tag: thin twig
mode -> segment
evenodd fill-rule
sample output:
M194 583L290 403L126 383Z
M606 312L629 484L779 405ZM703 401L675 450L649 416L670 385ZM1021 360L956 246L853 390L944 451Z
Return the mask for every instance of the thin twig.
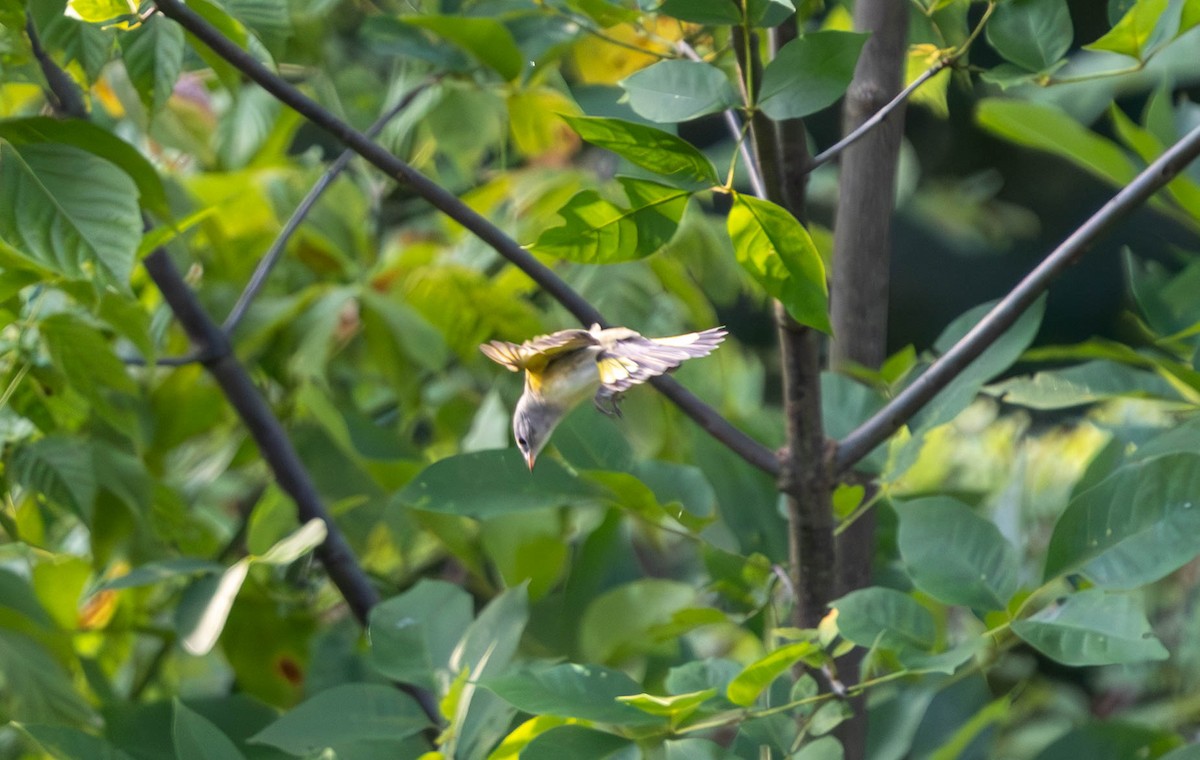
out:
M862 459L894 433L1014 324L1023 312L1046 291L1051 283L1086 252L1091 245L1117 221L1145 202L1200 155L1200 127L1196 127L1152 163L1078 228L1052 252L991 310L982 320L910 385L879 411L851 433L839 445L834 463L838 471L844 471Z
M810 172L835 158L849 146L858 140L883 121L897 108L902 104L923 84L945 69L954 65L967 52L982 30L995 9L996 3L992 0L986 8L980 20L968 38L954 51L938 60L871 117L832 146L814 156L807 165L806 171Z
M729 132L732 136L747 172L749 182L755 197L766 198L766 189L760 172L751 152L741 121L734 109L725 109L722 114ZM676 48L687 58L695 62L703 62L702 58L686 40L682 39L676 43Z
M266 253L260 261L246 287L231 310L221 327L228 336L234 333L254 300L265 285L272 270L282 256L287 244L324 193L347 166L355 155L354 151L347 149L330 165L296 208ZM403 96L398 103L388 110L369 126L364 134L369 138L375 138L390 121L409 106L416 98L440 77L432 77L414 87Z
M508 235L453 194L353 128L271 72L254 58L225 37L179 0L156 0L158 9L256 83L394 179L402 182L436 208L471 232L524 272L536 283L584 324L611 325L596 308ZM739 430L717 412L670 378L660 376L651 383L711 435L751 464L770 473L778 472L774 453Z

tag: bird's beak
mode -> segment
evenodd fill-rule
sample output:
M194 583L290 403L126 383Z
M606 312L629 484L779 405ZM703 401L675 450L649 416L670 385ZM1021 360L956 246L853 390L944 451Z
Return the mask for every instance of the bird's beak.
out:
M536 457L536 454L531 451L525 455L525 459L528 467L531 473L533 471Z

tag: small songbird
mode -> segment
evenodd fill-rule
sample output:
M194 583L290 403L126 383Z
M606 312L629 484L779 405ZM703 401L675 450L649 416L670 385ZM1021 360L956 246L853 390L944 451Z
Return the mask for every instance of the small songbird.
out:
M525 370L525 387L513 415L513 432L518 447L531 470L554 429L568 412L593 393L595 406L607 414L621 416L617 404L620 394L629 388L675 368L688 359L706 356L720 344L727 333L721 327L664 338L647 338L630 329L621 327L603 329L596 323L589 330L569 329L534 338L519 345L502 341L492 341L479 347L487 357L513 371Z

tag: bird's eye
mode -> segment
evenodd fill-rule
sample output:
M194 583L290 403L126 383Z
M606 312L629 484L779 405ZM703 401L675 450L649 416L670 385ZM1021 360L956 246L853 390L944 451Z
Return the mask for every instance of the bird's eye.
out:
M527 449L528 445L526 439L520 436L517 440L518 447L523 450Z

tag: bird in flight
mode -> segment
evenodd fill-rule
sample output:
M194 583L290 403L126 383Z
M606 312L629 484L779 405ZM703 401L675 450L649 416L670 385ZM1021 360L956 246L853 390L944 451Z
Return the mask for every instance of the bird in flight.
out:
M487 357L514 372L525 370L525 386L513 414L513 430L516 443L531 471L537 457L557 425L569 411L589 396L594 396L595 406L607 414L621 416L617 403L621 394L629 388L675 368L688 359L706 356L718 346L728 333L721 327L664 338L647 338L628 328L620 327L604 329L595 323L590 329L568 329L537 337L520 344L493 340L479 347Z

